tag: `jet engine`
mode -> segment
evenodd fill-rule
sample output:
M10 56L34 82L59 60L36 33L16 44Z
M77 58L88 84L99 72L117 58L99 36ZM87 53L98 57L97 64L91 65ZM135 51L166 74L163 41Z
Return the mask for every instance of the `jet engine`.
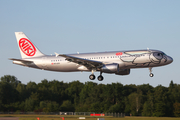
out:
M114 73L117 75L129 75L130 73L130 69L120 69L119 72Z
M112 63L114 64L108 64L104 65L101 69L102 72L107 73L115 73L119 72L119 64L118 64Z

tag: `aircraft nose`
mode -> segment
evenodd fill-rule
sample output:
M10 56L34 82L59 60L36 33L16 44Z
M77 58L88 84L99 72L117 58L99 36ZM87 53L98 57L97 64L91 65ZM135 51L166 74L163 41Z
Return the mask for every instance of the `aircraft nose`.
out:
M167 60L168 64L172 63L173 62L173 58L169 56L168 55Z

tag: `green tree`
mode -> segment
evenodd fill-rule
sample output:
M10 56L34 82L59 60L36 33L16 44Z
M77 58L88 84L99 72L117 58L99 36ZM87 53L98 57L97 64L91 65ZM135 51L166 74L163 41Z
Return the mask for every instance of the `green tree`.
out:
M115 113L113 112L118 113L123 113L124 111L124 104L122 103L117 103L119 104L115 104L111 106L110 107L108 112Z
M55 112L59 111L59 104L54 101L41 101L40 103L40 107L43 111L44 112Z
M30 82L32 81L28 82L26 86L26 89L28 92L29 97L32 92L35 93L37 90L37 84L34 82Z
M10 86L11 84L13 88L16 88L19 83L21 83L21 81L17 80L18 79L14 76L8 75L3 75L5 76L1 77L0 81L2 82L6 82L10 84Z
M142 93L137 94L139 93L133 93L128 96L129 101L131 108L130 106L131 112L133 115L136 115L140 113L139 111L142 109Z
M160 85L158 86L153 90L155 90L154 93L154 103L155 101L154 107L154 111L153 116L161 117L164 116L168 116L169 113L168 112L169 99L168 98L169 94L168 96L168 89Z
M19 96L19 101L23 101L27 98L29 97L27 93L26 86L24 84L20 83L19 83L16 88L17 92L18 90L19 95L18 98Z
M158 117L162 117L166 115L166 111L165 107L166 107L165 103L164 103L160 101L160 102L155 103L155 109L154 116Z
M92 103L90 102L94 100L90 99L89 100L89 95L90 95L94 87L95 86L98 84L91 82L86 82L80 93L80 103L84 103L82 104L87 103Z
M4 82L0 82L0 91L1 97L0 95L0 100L2 103L3 104L8 104L18 101L18 91L17 93L16 89L14 89L12 85L10 83Z
M145 116L153 116L154 110L154 95L152 90L149 90L147 93L146 99L147 97L147 99L144 104L143 107L142 115Z
M26 99L24 104L25 110L26 111L30 112L34 111L34 100L31 98L27 98L29 99Z
M93 102L95 103L91 103L89 108L88 109L89 112L93 112L100 113L104 111L101 111L101 106L100 102Z
M72 101L67 100L65 101L63 101L63 103L60 107L60 111L69 112L70 112L74 111L74 107L72 103L70 102Z
M174 110L175 111L173 111L175 116L178 117L180 117L180 103L177 103L177 102L173 104Z
M69 86L66 90L68 94L68 99L71 100L72 104L75 104L75 106L78 105L79 101L78 98L79 100L79 95L84 85L85 84L78 82L80 81L72 81L74 82L70 82L69 85Z
M142 116L152 116L151 110L151 106L148 101L146 101L143 106L143 109Z

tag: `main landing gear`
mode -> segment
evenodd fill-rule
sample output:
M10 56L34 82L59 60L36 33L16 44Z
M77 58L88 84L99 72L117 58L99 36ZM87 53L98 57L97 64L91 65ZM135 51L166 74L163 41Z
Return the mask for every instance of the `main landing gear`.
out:
M97 79L100 81L102 81L104 79L102 75L102 72L100 72L100 74Z
M150 73L149 76L152 77L155 75L152 73L152 67L149 68Z
M90 80L94 80L96 78L94 74L94 71L92 69L92 73L89 77ZM102 76L102 72L100 72L100 74L97 79L100 81L101 81L105 78Z
M90 80L94 80L96 78L95 75L93 74L92 73L89 77ZM101 75L99 75L97 78L100 82L101 81L105 78Z

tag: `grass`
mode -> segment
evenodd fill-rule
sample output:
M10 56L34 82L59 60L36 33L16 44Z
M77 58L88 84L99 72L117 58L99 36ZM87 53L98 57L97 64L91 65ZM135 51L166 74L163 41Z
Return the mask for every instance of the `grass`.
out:
M105 118L105 120L180 120L180 118L172 117L129 117L119 118L115 118L110 116L98 117L85 116L71 115L62 116L63 115L22 115L16 114L18 115L12 114L13 115L9 114L1 114L0 117L19 117L19 120L37 120L37 116L38 118L39 116L40 120L62 120L62 118L60 117L64 117L64 120L80 120L77 118L81 117L85 117L86 119L84 120L97 120L97 118Z
M117 118L112 118L114 117L110 118L106 118L105 116L105 120L180 120L180 118L176 118L166 117L131 117ZM40 118L40 120L63 120L60 118ZM21 118L18 120L38 120L35 118ZM66 118L66 116L64 120L78 120L78 118ZM97 118L86 118L86 120L97 120Z

